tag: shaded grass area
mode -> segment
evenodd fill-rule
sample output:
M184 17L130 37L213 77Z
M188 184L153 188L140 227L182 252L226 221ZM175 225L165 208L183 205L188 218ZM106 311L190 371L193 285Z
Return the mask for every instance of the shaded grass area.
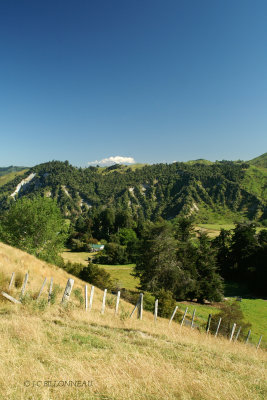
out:
M86 266L88 265L88 257L89 257L95 254L96 253L84 252L73 252L69 250L65 250L61 255L66 262L69 261L73 263L80 263Z

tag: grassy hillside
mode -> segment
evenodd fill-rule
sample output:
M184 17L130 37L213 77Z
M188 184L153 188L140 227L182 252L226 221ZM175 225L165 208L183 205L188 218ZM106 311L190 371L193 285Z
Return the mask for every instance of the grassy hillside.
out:
M28 170L29 169L23 169L19 171L8 172L4 174L1 175L1 170L0 173L0 186L2 186L13 180L17 177L24 175Z
M246 170L245 176L242 182L242 187L249 192L266 202L267 198L267 167L263 168L259 166L254 166L252 164L250 168Z
M58 304L68 276L64 271L34 258L34 257L0 243L1 284L6 287L12 271L23 272L29 271L30 278L27 292L36 293L39 289L44 278L53 276L55 283L61 287L56 303L48 308L45 303L47 291L45 291L39 304L28 296L25 305L14 305L1 298L0 307L1 320L0 325L1 342L0 355L0 398L12 400L24 399L31 400L67 400L110 399L114 400L139 399L160 400L164 399L193 400L252 400L265 399L267 394L266 375L266 351L239 343L231 343L227 340L210 336L173 323L169 326L167 320L159 319L155 325L151 313L144 312L143 320L124 318L133 307L122 301L119 316L114 318L114 304L109 294L105 315L100 315L102 292L96 289L96 295L92 311L86 313L80 304L77 289L83 289L84 283L76 278L70 302L66 308ZM18 297L19 289L12 289L13 296ZM71 387L70 381L77 385Z
M11 166L7 167L0 167L0 176L4 176L5 175L13 172L17 172L27 169L27 167L15 166Z
M267 153L265 153L261 155L260 156L253 159L247 162L250 164L258 167L267 168Z

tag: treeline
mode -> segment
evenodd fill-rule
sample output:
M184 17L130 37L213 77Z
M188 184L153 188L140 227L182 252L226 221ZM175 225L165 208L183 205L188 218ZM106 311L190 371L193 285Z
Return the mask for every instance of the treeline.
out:
M266 269L267 259L267 230L264 229L257 233L255 224L251 223L244 223L242 224L237 224L233 230L226 230L222 229L219 236L212 241L212 245L216 251L216 258L219 272L224 279L228 281L239 282L244 282L250 288L251 292L257 295L266 296L267 268Z

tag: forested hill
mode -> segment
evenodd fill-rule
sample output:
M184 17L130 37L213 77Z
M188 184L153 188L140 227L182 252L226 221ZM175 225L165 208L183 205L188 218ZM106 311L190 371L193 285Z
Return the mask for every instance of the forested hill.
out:
M99 207L110 207L127 210L135 217L155 220L159 217L170 219L178 215L188 215L195 214L199 222L207 222L223 220L236 220L240 217L255 220L263 220L267 219L266 201L267 193L266 185L267 169L244 162L221 161L213 163L200 160L192 162L184 163L177 162L170 164L140 165L136 167L129 167L118 165L107 168L92 167L84 168L73 167L67 162L54 161L38 165L0 187L0 208L5 209L18 197L39 194L56 199L64 215L71 218L77 216L81 213L93 213Z

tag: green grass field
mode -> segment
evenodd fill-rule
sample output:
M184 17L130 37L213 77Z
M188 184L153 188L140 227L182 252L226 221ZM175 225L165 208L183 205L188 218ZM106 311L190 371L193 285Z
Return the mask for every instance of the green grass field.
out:
M230 230L234 229L235 227L235 225L230 223L223 223L221 224L217 223L211 224L212 223L203 224L205 223L201 224L197 224L199 225L195 228L197 229L201 228L202 229L208 234L210 238L213 238L219 235L221 229ZM257 233L261 231L262 229L266 229L267 228L257 227L256 230Z
M120 286L130 290L137 290L136 288L139 284L139 279L131 275L133 271L134 264L124 265L102 265L98 264L98 266L104 269L108 272L110 273L111 277L118 280L120 285Z
M12 172L2 176L0 176L0 186L2 186L9 182L10 181L14 179L18 176L24 175L24 173L28 170L27 169L17 172Z
M242 299L241 303L240 303L242 311L245 317L246 322L250 322L252 325L252 329L251 327L252 332L251 336L252 342L256 343L258 340L260 335L263 335L263 343L267 343L267 339L266 335L267 329L267 301L262 299Z
M80 263L86 266L88 265L88 257L89 257L96 253L82 252L71 252L71 251L66 249L61 255L63 257L64 261L69 261L73 263Z

